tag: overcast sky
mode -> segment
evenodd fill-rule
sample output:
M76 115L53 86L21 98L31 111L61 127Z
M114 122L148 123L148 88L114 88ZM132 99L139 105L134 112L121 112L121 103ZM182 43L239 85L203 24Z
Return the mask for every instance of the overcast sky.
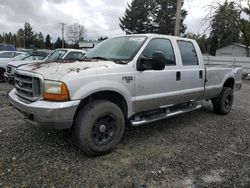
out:
M132 1L130 0L0 0L0 33L5 32L16 32L19 28L23 27L24 22L26 21L30 22L36 32L40 31L45 34L49 33L53 39L61 35L61 30L59 23L64 22L66 26L77 22L84 25L87 30L87 39L95 39L101 36L113 36L123 34L123 32L119 26L119 19L124 13L126 5ZM185 22L187 26L187 31L198 33L204 32L205 26L202 27L201 21L207 13L207 5L211 4L215 1L224 1L222 0L184 0L184 8L189 12Z

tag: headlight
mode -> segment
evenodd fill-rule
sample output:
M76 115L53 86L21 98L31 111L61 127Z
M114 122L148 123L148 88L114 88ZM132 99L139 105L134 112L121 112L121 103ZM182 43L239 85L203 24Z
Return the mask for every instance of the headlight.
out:
M45 80L44 82L43 95L44 100L53 101L69 101L70 99L68 89L65 83L56 81Z

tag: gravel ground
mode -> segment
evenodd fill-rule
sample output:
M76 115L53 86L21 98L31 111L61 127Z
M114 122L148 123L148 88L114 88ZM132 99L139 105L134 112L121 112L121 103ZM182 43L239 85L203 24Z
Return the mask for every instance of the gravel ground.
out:
M242 90L236 93L234 107L231 113L226 116L215 115L212 110L212 105L206 101L202 109L179 116L147 125L127 128L122 141L115 151L105 156L94 158L87 157L74 146L70 139L67 131L42 130L29 126L20 119L15 110L8 102L7 92L12 88L5 83L0 83L0 187L80 187L86 185L83 187L250 187L250 82L245 82Z

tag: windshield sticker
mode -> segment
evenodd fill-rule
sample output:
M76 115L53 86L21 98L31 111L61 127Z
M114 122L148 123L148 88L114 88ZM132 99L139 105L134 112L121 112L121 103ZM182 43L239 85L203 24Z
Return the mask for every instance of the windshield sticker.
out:
M132 37L128 40L130 41L134 41L141 42L146 38L142 37Z

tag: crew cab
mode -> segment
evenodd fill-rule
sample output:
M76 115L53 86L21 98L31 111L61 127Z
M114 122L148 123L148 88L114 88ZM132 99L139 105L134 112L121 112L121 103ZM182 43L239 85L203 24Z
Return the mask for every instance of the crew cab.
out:
M100 155L111 151L120 141L124 132L125 124L135 126L142 125L201 108L203 100L211 100L216 113L224 115L231 111L234 97L233 92L239 90L242 86L242 68L230 66L204 66L201 52L195 40L170 36L151 34L142 34L140 35L130 35L111 38L102 42L99 46L87 53L81 61L63 61L44 62L21 66L15 71L15 88L9 94L10 103L19 110L26 121L34 126L57 129L72 129L73 136L77 145L88 155Z
M16 69L20 66L37 62L46 61L53 61L62 59L73 60L78 60L82 58L86 53L85 51L76 49L55 49L49 56L47 53L35 52L21 59L17 60L15 59L8 63L7 67L7 71L4 74L5 79L9 84L13 84L14 78L14 73Z

